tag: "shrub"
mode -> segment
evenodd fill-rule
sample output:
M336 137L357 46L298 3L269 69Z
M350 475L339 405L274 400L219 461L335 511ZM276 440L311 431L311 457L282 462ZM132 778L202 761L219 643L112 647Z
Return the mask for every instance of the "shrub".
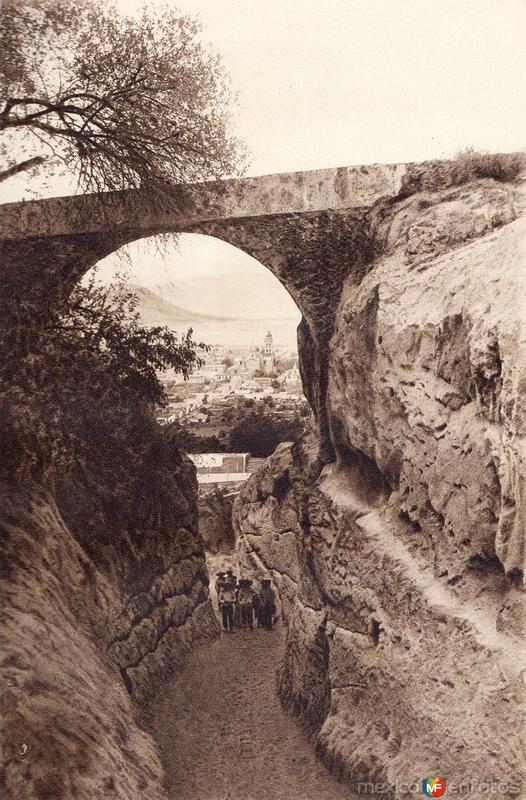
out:
M217 436L202 436L195 434L187 428L182 426L179 421L175 421L163 427L167 441L174 444L175 447L187 453L225 452L227 449L225 442L221 442ZM224 439L226 434L222 431L219 435Z
M452 163L452 167L455 186L477 178L490 178L502 182L510 182L516 179L524 166L524 159L518 154L495 154L479 152L470 147L456 155Z
M99 450L123 453L123 472L128 469L129 452L138 450L137 440L130 434L133 418L142 419L147 428L151 427L147 407L166 406L167 397L158 373L170 369L187 376L194 366L202 365L197 351L207 347L193 342L191 330L181 336L163 327L148 328L142 325L136 308L138 300L122 281L110 287L97 286L94 278L85 286L78 284L62 312L30 315L9 307L5 334L0 338L0 450L3 456L0 462L0 474L3 479L41 479L52 474L62 473L81 463L95 463L102 455Z
M526 155L514 153L508 154L494 154L478 152L472 148L468 148L449 160L424 162L420 164L410 164L406 174L403 179L402 188L397 198L399 200L420 192L432 192L443 191L482 178L490 178L500 182L510 182L516 179L526 166Z
M238 423L232 430L229 438L230 450L234 452L248 452L257 457L269 457L281 442L298 440L304 432L305 422L296 415L291 419L280 419L267 412L255 411L250 411L244 415L240 416Z

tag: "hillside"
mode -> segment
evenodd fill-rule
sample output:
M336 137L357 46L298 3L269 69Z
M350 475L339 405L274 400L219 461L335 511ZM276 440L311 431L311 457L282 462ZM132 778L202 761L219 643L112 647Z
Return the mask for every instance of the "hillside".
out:
M299 319L282 317L252 318L214 315L200 311L195 311L184 308L143 286L131 285L131 289L136 293L139 299L138 310L144 323L151 326L165 325L178 331L185 331L191 327L194 332L194 338L208 344L235 347L241 344L262 343L267 330L272 330L276 347L289 348L296 348L296 330ZM210 286L201 279L204 295L210 297ZM203 308L201 293L196 291L193 300ZM167 292L166 296L170 298L174 295Z
M155 291L170 302L182 307L196 309L202 314L249 319L294 319L299 322L300 314L294 302L288 293L275 277L266 269L249 274L233 273L227 275L223 274L199 275L172 280L153 287Z
M153 325L156 324L161 324L165 325L197 320L205 320L219 322L227 321L231 318L186 309L179 306L147 288L133 283L130 287L139 299L139 311L145 323Z

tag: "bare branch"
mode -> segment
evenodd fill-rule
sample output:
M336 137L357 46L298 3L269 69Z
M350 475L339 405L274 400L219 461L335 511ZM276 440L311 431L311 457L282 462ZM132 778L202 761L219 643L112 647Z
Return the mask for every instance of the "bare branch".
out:
M200 180L227 174L239 174L241 163L238 144L227 128L232 96L218 59L199 42L196 21L171 8L148 8L139 19L120 15L111 0L62 0L59 5L38 0L9 3L1 21L7 20L8 39L2 32L4 49L0 54L0 134L12 141L31 142L31 136L42 137L77 179L79 191L95 191Z
M0 182L4 181L23 171L27 171L43 163L47 160L46 157L41 156L37 156L19 163L7 169L0 172Z

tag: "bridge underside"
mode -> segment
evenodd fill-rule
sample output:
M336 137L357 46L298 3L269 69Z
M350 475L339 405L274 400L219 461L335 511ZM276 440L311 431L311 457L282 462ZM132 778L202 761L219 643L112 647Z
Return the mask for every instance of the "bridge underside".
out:
M172 198L152 207L141 191L54 199L0 206L0 275L4 346L8 346L9 332L24 315L33 322L61 305L79 279L100 260L129 242L163 233L199 233L216 237L244 250L273 272L295 301L303 316L298 332L300 343L300 364L305 394L316 416L320 434L322 462L333 459L325 409L329 341L344 280L351 274L359 280L371 258L372 239L368 225L369 212L379 201L398 196L409 173L409 165L372 166L279 175L172 188Z
M334 317L344 281L349 274L361 277L369 259L370 240L365 210L354 209L350 211L327 211L302 214L282 214L259 218L237 218L195 223L178 230L154 229L147 231L128 230L50 237L41 237L4 242L2 250L2 304L4 308L4 319L10 315L9 308L38 317L61 305L81 277L100 260L124 245L140 238L168 232L206 234L225 241L245 251L273 272L294 299L303 316L298 332L301 344L300 366L305 394L316 416L323 445L321 455L323 461L331 460L332 454L325 415L328 343L332 334Z

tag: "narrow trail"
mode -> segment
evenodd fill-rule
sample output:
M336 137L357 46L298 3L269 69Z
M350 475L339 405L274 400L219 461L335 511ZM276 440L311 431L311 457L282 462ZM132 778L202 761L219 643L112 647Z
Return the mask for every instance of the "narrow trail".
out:
M433 574L429 567L417 561L403 542L396 534L382 510L365 503L358 495L355 488L342 471L338 471L330 465L325 468L321 483L322 489L336 505L356 512L356 522L370 540L376 542L379 548L403 565L409 577L421 590L429 605L446 615L467 621L470 625L477 640L494 653L501 667L506 668L513 677L524 672L526 663L526 653L523 642L512 636L496 630L496 610L483 595L474 600L461 600L438 579Z
M225 636L211 646L201 648L189 657L183 672L177 679L166 686L152 709L151 731L159 746L165 767L170 800L303 800L353 800L357 797L350 788L337 782L315 756L312 745L295 722L281 708L275 692L275 674L283 644L283 630L280 625L271 632L256 630L252 633L238 631Z

